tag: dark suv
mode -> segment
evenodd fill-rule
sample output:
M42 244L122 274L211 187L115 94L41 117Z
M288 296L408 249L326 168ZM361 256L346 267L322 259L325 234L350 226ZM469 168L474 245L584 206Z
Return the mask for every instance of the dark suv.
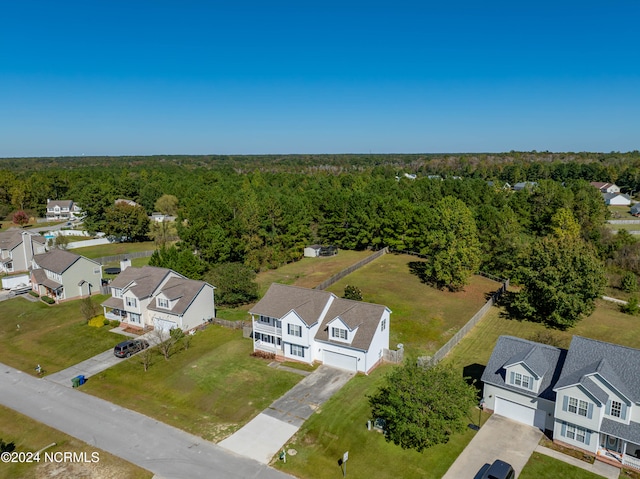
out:
M511 465L503 461L499 460L495 460L488 470L483 474L481 479L515 479L515 471Z
M115 346L114 351L114 355L119 358L128 357L140 351L149 347L149 343L145 340L139 339L129 340L120 343Z

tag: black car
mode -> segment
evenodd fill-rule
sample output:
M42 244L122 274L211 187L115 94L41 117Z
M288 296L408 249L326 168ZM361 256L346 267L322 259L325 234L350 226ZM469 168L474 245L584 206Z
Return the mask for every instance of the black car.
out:
M481 479L515 479L515 471L511 465L501 460L495 460L493 463L483 475Z
M149 343L145 340L139 339L131 340L124 341L118 344L114 348L114 355L119 358L128 357L140 351L149 347Z

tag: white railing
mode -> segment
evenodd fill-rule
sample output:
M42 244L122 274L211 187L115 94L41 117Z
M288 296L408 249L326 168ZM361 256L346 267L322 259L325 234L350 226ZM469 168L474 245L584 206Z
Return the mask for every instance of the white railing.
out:
M112 312L108 312L106 313L105 314L105 318L111 320L123 321L126 317Z
M640 459L624 454L622 460L623 465L627 466L640 470Z
M282 337L282 328L269 325L265 323L261 323L255 320L253 324L254 328L254 331L271 335Z
M259 340L255 340L255 345L256 349L258 349L262 351L271 352L277 354L282 354L282 350L277 346L272 343L267 342Z

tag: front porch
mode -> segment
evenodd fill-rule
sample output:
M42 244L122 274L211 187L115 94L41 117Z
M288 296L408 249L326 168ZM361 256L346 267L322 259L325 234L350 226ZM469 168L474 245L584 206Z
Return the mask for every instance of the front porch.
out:
M600 434L600 443L596 455L597 459L621 467L627 467L640 470L640 444L636 444L611 435Z

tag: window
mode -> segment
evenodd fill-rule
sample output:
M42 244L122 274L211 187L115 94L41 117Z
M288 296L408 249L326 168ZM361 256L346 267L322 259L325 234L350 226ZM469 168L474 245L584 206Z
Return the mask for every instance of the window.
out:
M382 320L381 325L381 331L384 331L386 328L386 318Z
M93 273L96 274L100 274L100 269L101 268L97 267L93 269Z
M621 416L622 407L622 403L617 401L612 401L611 404L610 414L611 416L620 418Z
M162 298L157 298L157 306L161 308L169 309L169 303L168 299Z
M302 329L300 325L298 325L288 324L288 333L293 336L302 337Z
M519 373L515 373L514 384L518 386L522 386L522 375Z
M293 356L304 357L304 349L302 346L290 344L290 351Z
M340 328L332 327L332 337L340 339L347 340L347 330L345 329Z
M580 415L586 417L588 414L588 402L581 400L576 399L578 398L568 397L568 405L567 410L572 413Z
M566 438L571 439L577 442L588 444L587 434L587 430L581 427L572 425L571 424L567 424L562 428L567 427L563 434Z
M117 298L121 298L122 296L122 291L123 290L114 288L112 289L113 293L113 296Z
M512 372L511 375L511 383L516 386L528 389L532 389L533 380L530 376Z
M269 323L271 322L269 317L263 316L261 314L259 321L263 323Z
M141 322L141 318L140 314L132 313L130 315L130 322L140 324Z
M126 305L132 307L137 307L137 299L135 298L127 297L126 300Z
M530 385L530 376L525 375L525 376L522 377L522 387L529 389L531 388Z

